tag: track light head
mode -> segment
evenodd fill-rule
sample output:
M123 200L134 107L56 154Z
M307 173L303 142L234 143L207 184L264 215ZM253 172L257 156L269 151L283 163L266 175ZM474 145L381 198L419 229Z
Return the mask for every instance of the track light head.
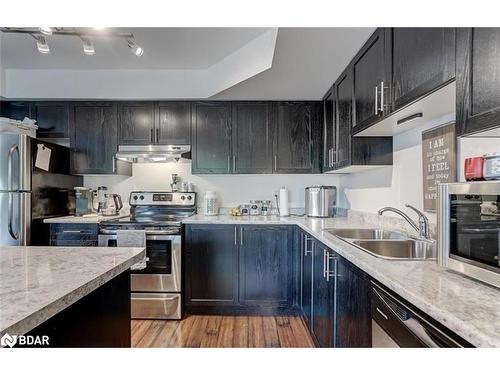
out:
M85 55L89 55L90 56L95 55L95 49L93 44L88 38L84 37L80 37L83 43L83 51Z
M131 39L129 39L127 40L128 46L134 54L135 55L139 57L143 55L144 51L142 47L141 47Z
M50 53L50 49L45 37L46 36L40 35L36 35L38 36L35 36L36 41L36 45L39 52L43 54L48 54Z
M39 31L43 34L49 36L47 35L52 35L52 31L53 32L51 27L39 27Z

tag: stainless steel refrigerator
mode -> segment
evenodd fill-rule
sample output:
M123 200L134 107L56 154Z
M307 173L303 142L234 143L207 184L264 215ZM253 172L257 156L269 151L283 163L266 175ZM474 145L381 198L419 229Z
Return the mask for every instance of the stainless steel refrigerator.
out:
M71 176L69 169L69 148L41 141L20 134L0 133L0 246L34 245L48 245L48 228L43 223L43 218L68 215L74 212L74 203L73 186L82 185L82 178L78 176ZM36 166L36 156L42 149L49 156L40 168Z

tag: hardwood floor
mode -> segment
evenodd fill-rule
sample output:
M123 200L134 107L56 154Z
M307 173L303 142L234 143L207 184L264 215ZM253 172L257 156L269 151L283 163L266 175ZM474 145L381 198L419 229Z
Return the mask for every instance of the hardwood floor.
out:
M245 348L249 347L262 348L314 348L314 343L302 318L298 317L276 316L228 316L206 315L190 315L180 321L162 320L132 320L132 347L161 347L165 348L188 347L196 348L200 347L215 348Z

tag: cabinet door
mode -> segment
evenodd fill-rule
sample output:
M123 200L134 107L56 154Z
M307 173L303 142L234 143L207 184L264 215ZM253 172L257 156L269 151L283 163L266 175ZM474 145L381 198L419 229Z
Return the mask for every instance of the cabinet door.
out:
M187 145L191 144L191 117L190 102L161 102L158 104L157 115L157 125L155 131L156 143L164 145Z
M393 105L394 109L400 108L427 93L432 91L455 77L455 29L451 28L392 28L392 59L393 73L392 77L394 101Z
M118 112L118 122L119 136L118 143L121 145L136 145L153 144L155 139L154 128L154 104L151 102L124 102L119 103Z
M347 261L339 257L337 270L336 319L336 328L335 347L371 347L371 302L370 282L369 277L362 271L358 269Z
M279 102L277 116L278 116L275 140L275 173L316 173L320 171L320 160L322 153L321 128L321 115L322 113L321 102Z
M333 163L335 144L335 110L334 91L333 86L325 96L323 100L324 136L323 171L330 171L333 167Z
M302 311L309 325L312 323L312 285L313 255L314 241L305 233L301 231L301 246L299 247L301 251L301 290L300 303Z
M201 102L192 104L192 174L226 174L231 173L231 104L223 102Z
M187 225L185 239L185 265L184 269L185 293L185 305L192 306L236 305L238 301L238 246L236 245L237 227L232 225Z
M388 95L390 84L390 61L388 58L390 51L386 43L386 28L378 28L358 53L352 62L354 89L354 120L353 125L357 131L364 129L377 121L384 112L376 109L376 104L380 105L381 102L380 87L381 82L384 82L385 103L388 104ZM376 86L379 90L378 98L376 101Z
M57 102L34 102L31 106L31 117L37 121L38 128L37 133L37 137L58 138L69 138L69 103Z
M30 102L8 101L0 101L0 116L5 117L12 119L18 120L22 120L26 117L30 118Z
M73 103L70 108L70 133L71 155L71 169L73 174L114 174L114 156L117 151L117 105L111 102L85 103Z
M272 130L271 126L272 120L272 104L268 102L242 102L233 104L232 128L233 146L233 173L272 173Z
M335 325L334 326L335 313L335 286L336 279L334 275L337 262L333 257L331 250L324 246L321 242L315 241L313 252L313 292L312 299L313 303L312 314L312 331L320 347L333 347L335 342L333 341ZM331 275L327 275L327 267L330 267Z
M500 59L500 28L481 28L465 29L459 28L457 32L457 53L456 57L457 67L457 134L462 135L469 134L496 127L500 125Z
M240 283L240 303L244 305L251 305L284 307L293 305L294 278L293 273L293 226L286 226L240 225Z
M349 67L338 79L335 85L336 111L336 143L334 153L334 169L341 168L350 165L351 159L351 139L352 117L352 99L353 92L352 75Z

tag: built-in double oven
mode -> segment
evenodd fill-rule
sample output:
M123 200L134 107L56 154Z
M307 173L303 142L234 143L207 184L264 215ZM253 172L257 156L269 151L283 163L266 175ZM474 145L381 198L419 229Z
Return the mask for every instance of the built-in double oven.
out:
M131 316L135 319L181 319L181 240L180 227L163 227L147 228L140 228L145 230L146 246L145 268L131 270ZM100 227L99 236L99 246L117 247L117 237L116 228L104 225Z
M489 182L457 183L439 185L438 192L438 264L500 288L500 181L487 181Z

